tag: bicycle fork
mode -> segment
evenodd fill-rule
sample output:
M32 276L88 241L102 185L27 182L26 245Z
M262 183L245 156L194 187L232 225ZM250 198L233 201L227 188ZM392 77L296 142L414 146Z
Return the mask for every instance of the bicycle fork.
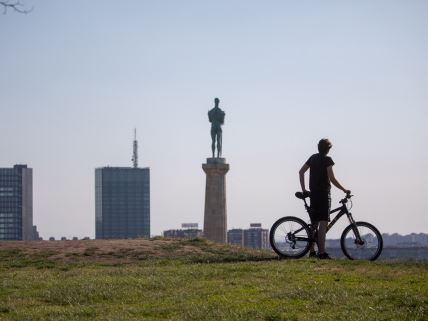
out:
M346 214L351 225L356 239L355 238L355 243L359 245L363 245L364 243L364 241L362 239L355 221L354 220L351 213L348 213Z

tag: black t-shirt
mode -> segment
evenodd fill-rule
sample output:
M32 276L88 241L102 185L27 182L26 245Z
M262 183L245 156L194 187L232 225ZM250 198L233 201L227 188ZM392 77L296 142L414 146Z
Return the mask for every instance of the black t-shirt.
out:
M328 177L327 168L335 164L331 158L331 157L324 155L318 153L313 155L308 159L306 163L310 168L310 181L309 183L310 191L329 191L331 188L330 181Z

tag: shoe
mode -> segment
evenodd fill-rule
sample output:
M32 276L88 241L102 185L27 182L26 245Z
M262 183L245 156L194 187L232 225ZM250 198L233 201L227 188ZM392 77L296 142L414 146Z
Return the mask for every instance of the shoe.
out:
M311 251L309 254L309 258L317 258L317 255L315 251Z
M332 258L328 255L329 254L325 252L325 253L320 254L318 255L318 259L325 260L325 259L327 260L331 260Z

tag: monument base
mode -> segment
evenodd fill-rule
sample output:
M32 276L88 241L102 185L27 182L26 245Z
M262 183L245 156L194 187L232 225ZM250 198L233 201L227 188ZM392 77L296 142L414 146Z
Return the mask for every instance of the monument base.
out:
M222 243L227 243L227 219L226 196L226 187L225 176L229 169L229 164L225 163L225 158L208 158L206 164L201 165L206 175L206 187L205 200L204 223L204 237L212 241Z
M207 158L207 164L225 164L226 160L225 158Z

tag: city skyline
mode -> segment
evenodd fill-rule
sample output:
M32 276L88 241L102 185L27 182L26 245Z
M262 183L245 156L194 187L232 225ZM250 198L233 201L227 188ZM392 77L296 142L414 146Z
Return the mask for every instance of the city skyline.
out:
M223 154L231 168L227 178L228 228L246 226L251 222L260 222L268 229L280 216L291 215L307 219L302 203L293 196L299 188L298 171L311 154L315 153L318 140L326 136L331 139L335 173L339 181L355 195L353 212L355 219L372 222L383 233L427 232L428 220L425 199L428 174L423 169L428 160L426 120L428 115L428 64L425 58L428 54L428 4L424 1L390 1L347 3L340 1L297 3L290 1L267 1L165 2L132 1L120 8L114 1L73 2L29 1L24 4L35 9L25 16L10 12L0 17L0 50L3 62L0 83L2 123L0 168L23 163L34 169L34 221L43 237L94 237L95 225L93 218L95 210L93 170L101 166L131 166L133 127L138 129L141 166L151 167L151 231L156 235L185 221L203 223L205 177L200 166L211 153L207 111L213 107L213 98L218 96L227 115L224 127ZM342 194L334 189L332 207L336 205ZM331 237L343 229L334 227Z

